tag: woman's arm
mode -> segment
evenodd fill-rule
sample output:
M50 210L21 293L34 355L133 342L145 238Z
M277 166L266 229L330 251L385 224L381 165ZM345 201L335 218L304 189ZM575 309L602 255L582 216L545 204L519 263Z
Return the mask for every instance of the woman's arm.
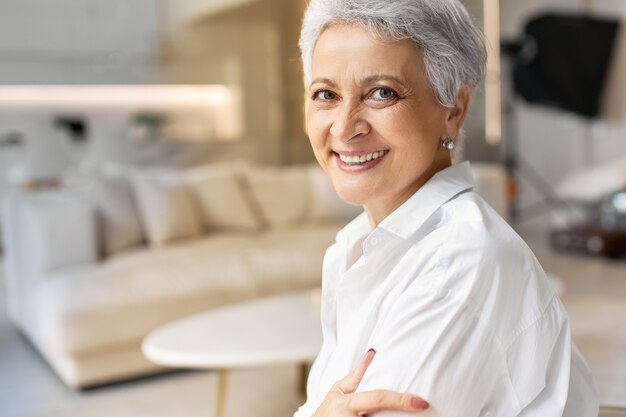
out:
M375 354L375 350L369 350L360 365L345 377L335 383L312 417L360 417L379 411L388 410L418 413L427 409L429 405L426 401L410 394L384 390L376 390L354 393L361 381Z

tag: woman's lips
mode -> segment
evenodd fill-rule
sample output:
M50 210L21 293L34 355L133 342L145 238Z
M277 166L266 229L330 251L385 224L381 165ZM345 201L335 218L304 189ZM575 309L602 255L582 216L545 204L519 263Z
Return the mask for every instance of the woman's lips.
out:
M372 168L379 164L382 159L389 153L388 149L371 152L349 152L340 152L342 153L333 152L337 164L340 169L347 172L361 172Z

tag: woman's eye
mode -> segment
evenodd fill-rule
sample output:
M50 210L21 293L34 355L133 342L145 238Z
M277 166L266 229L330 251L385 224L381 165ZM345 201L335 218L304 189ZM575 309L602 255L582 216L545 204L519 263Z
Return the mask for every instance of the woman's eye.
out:
M397 97L397 95L393 89L384 87L380 87L373 90L370 96L372 99L382 101L389 100Z
M315 99L319 99L325 101L329 101L337 99L337 95L331 91L327 90L323 90L315 93L313 98Z

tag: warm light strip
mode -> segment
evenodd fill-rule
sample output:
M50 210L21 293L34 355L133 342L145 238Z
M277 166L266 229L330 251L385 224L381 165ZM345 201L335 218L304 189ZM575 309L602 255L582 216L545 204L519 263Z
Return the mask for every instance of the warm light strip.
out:
M180 106L215 105L233 100L233 89L223 85L59 85L24 85L22 86L0 86L0 107L43 107L52 105L57 106L84 106L88 107L117 106Z
M490 48L487 61L487 67L485 83L485 131L487 144L495 145L500 143L502 135L501 94L500 45L500 19L499 0L484 0L483 4L484 12L484 31L487 42Z

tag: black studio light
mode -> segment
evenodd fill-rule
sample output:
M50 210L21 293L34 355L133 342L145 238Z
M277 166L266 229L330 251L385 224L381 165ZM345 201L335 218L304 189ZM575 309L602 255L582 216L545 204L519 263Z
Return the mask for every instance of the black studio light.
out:
M599 117L601 109L601 99L620 25L618 20L577 14L551 13L544 13L527 20L521 39L501 43L503 55L513 58L512 77L514 91L527 102L559 108L587 118Z

